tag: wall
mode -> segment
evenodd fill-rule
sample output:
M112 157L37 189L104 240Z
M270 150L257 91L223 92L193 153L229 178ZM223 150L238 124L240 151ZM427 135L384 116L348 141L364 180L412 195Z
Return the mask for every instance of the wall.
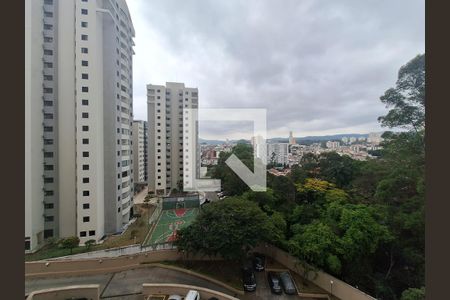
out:
M83 298L83 297L90 300L98 300L100 295L100 291L99 290L100 286L96 284L90 285L82 285L68 286L60 288L55 288L36 291L31 293L25 300L53 300Z
M143 284L143 293L144 297L149 295L156 294L177 294L181 296L185 296L189 290L195 290L199 292L201 299L208 299L211 297L215 297L221 300L238 300L238 298L233 297L220 292L201 287L188 285L174 284Z
M315 276L314 272L310 272L307 279L326 291L341 299L350 300L375 300L372 296L368 295L344 282L322 271L317 271L317 276ZM304 268L299 264L297 259L286 252L274 246L269 245L259 247L254 251L259 252L271 257L291 270L302 276L304 275ZM331 286L331 281L333 282L332 287Z

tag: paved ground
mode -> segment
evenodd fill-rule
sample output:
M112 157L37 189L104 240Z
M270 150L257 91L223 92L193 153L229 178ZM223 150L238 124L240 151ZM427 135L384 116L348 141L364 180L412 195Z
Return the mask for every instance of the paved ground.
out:
M27 294L33 291L42 289L81 284L99 284L101 292L101 299L118 300L118 299L129 300L137 300L143 299L142 294L142 283L173 283L194 285L220 291L232 295L232 293L222 287L205 280L177 271L154 267L149 267L108 274L81 276L75 276L60 278L51 278L25 279L25 293Z
M171 242L176 239L176 231L189 225L195 218L198 213L198 208L192 208L186 209L163 210L156 226L151 236L145 244L151 244Z
M145 188L133 197L134 203L135 204L140 204L144 203L145 196L146 196L148 192L148 188L146 186Z

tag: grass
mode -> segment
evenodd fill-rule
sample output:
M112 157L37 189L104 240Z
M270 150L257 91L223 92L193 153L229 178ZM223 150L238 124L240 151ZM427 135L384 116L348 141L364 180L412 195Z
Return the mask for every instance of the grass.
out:
M166 261L162 262L162 263L179 267L199 273L210 277L220 281L238 290L243 290L241 278L240 267L239 263L235 262L225 261L187 261L180 260L176 261Z
M139 204L135 204L135 211L142 215L132 224L131 224L123 234L116 236L109 236L102 244L94 245L88 249L84 246L80 246L72 249L72 254L76 254L99 250L103 250L113 248L126 246L134 244L142 244L150 229L148 222L148 220L155 207L151 205ZM34 253L25 255L25 261L33 261L70 255L70 249L59 248L57 245L48 245ZM134 236L130 235L134 232ZM136 241L134 238L136 235Z

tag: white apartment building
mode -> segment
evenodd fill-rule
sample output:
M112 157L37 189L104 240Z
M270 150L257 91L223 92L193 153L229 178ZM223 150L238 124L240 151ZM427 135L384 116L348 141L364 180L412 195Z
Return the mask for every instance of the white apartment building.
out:
M133 143L133 173L134 183L144 183L147 181L145 169L146 169L146 158L145 151L146 153L146 148L145 144L147 140L146 136L147 134L147 128L146 121L134 120L132 129Z
M367 142L375 145L379 145L383 140L382 135L384 132L372 132L368 134Z
M289 144L287 143L268 143L267 146L267 163L271 163L272 161L277 164L287 165L289 161L288 159L289 149Z
M45 237L79 236L82 244L89 239L100 240L107 234L119 231L129 220L132 201L132 161L131 150L132 98L132 63L134 30L125 0L25 0L25 26L26 120L26 198L25 251L33 251L41 246Z
M338 149L340 145L340 142L338 141L327 141L326 143L326 147L330 149Z
M200 148L198 144L198 124L193 117L186 109L198 109L198 88L186 88L184 83L166 82L166 85L147 85L148 110L148 191L160 194L166 194L174 189L181 190L185 184L188 185L193 176L200 174ZM183 144L184 139L191 141L191 143L186 150ZM196 152L196 160L192 163L190 159L194 153L192 152Z

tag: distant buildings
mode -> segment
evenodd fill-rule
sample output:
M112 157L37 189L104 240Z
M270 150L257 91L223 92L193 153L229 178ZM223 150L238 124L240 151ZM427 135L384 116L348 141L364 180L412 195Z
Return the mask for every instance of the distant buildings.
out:
M147 122L139 120L134 120L132 129L133 133L132 135L133 147L133 176L135 184L141 184L146 183L147 179L147 173L146 169L147 163L147 156L146 154L147 148L146 144L147 140Z
M326 143L326 147L330 149L338 149L340 145L339 141L327 141Z
M367 139L368 142L375 145L379 145L383 140L382 136L383 132L370 132Z
M131 147L131 134L133 93L132 62L134 29L125 0L109 1L49 0L25 0L25 205L25 251L34 251L43 245L44 238L78 236L82 244L88 240L101 240L106 234L119 232L129 221L133 202L132 193L133 189Z
M270 143L265 145L267 145L267 163L272 163L284 165L287 165L289 161L288 158L289 148L289 144L287 143L274 143L270 144Z
M165 195L169 193L172 189L183 189L184 184L189 184L194 176L200 175L200 153L198 143L198 125L185 109L198 109L198 89L185 87L184 83L167 82L166 85L147 85L148 109L148 151L149 155L148 160L148 188L149 192ZM184 146L184 139L192 141L186 149ZM195 161L190 160L195 156Z
M293 145L296 144L296 141L294 137L293 138L293 133L291 130L289 133L289 145Z

